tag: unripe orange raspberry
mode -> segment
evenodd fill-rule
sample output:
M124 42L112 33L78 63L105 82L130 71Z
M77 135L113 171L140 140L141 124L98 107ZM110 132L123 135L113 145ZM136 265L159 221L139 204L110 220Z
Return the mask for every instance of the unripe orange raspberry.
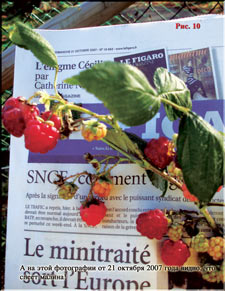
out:
M94 184L93 189L91 189L95 192L94 193L100 197L108 197L110 194L112 187L113 186L111 181L109 179L105 180L107 179L98 179Z
M211 237L209 241L209 245L208 254L216 261L223 259L224 252L225 246L225 241L223 237Z
M89 120L83 122L82 130L81 132L84 139L90 142L94 140L100 140L105 137L107 133L107 129L106 125L95 120Z

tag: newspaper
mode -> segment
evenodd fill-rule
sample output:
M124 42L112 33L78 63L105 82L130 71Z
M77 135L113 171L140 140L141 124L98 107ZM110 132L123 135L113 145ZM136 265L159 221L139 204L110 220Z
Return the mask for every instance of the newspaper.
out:
M112 154L113 150L101 142L86 143L79 132L71 134L70 139L59 141L56 148L44 155L31 153L24 148L24 139L11 137L9 190L5 286L6 290L28 289L107 290L152 290L169 289L168 269L160 259L160 241L147 239L139 234L136 229L136 219L139 214L150 209L164 208L177 210L181 209L197 211L191 202L184 198L179 190L170 187L165 197L161 197L161 191L153 186L143 170L134 165L122 164L112 170L114 187L110 196L103 199L108 209L103 222L95 227L88 227L81 219L79 213L80 203L86 198L90 185L88 177L81 175L78 180L79 189L73 200L63 200L58 197L56 186L53 182L56 178L56 174L67 176L87 170L92 171L91 166L86 163L83 157L84 153L100 154ZM147 74L150 82L156 66L166 67L172 71L172 57L186 51L196 51L205 48L211 48L210 65L213 70L213 97L193 102L193 110L219 130L224 132L224 77L223 66L224 62L222 34L223 16L191 18L175 21L96 27L57 31L38 30L54 47L59 63L58 91L69 101L77 103L100 114L104 114L108 111L97 98L78 86L64 84L63 80L106 60L128 62L128 59L141 58L137 66ZM39 90L45 90L50 94L54 94L53 82L54 78L54 69L42 64L31 53L20 48L16 48L14 87L14 96L23 96L27 98ZM143 125L130 128L121 124L122 128L138 135L145 140L162 136L170 138L177 132L178 122L171 123L166 116L164 109L160 110L152 120ZM156 52L163 55L163 62L156 62L151 68L152 62L142 64L145 55ZM215 215L218 223L223 224L223 215L220 209L212 206L211 210ZM200 23L200 29L180 29L176 23L192 27L196 23ZM214 196L214 201L223 201L223 195L221 191Z

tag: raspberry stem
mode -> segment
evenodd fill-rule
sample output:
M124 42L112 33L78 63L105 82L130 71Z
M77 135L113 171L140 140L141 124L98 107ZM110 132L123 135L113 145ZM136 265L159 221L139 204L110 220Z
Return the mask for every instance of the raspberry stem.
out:
M57 65L56 69L54 81L54 87L56 96L57 95L59 95L57 89L57 79L59 68Z
M112 166L107 170L103 171L99 176L99 177L102 176L103 176L110 173L110 171L118 165L120 165L118 164L124 161L124 160L127 161L127 159L121 159L123 158L120 159Z
M112 125L111 121L110 123L109 121L105 115L99 115L87 109L71 103L64 104L66 105L61 109L66 110L73 110L81 112L89 115L96 118L101 121L104 122L109 123L107 124Z
M37 96L35 94L33 95L32 96L28 98L27 103L30 104L31 100Z
M215 221L209 212L207 208L207 206L204 206L200 208L199 206L199 208L200 212L203 214L207 221L210 227L214 230L218 229L217 228L217 226L215 222Z
M79 173L78 173L70 176L63 179L65 182L67 180L75 177L76 178L72 181L75 182L79 176L84 175L88 175L90 174L86 171L83 172Z
M160 95L161 99L162 102L167 104L182 112L186 114L190 111L190 109L182 106L180 106L167 99L164 99L163 96L165 95L161 94L163 95ZM176 92L173 93L176 94Z

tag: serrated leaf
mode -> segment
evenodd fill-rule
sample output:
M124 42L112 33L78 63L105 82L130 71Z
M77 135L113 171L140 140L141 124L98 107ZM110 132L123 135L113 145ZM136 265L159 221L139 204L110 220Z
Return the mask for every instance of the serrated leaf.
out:
M165 195L168 188L168 181L164 179L160 176L149 170L146 170L146 172L150 180L153 185L154 186L162 191L162 195L160 196L164 196Z
M202 202L209 202L216 192L219 186L223 184L224 166L224 161L225 153L223 139L222 135L209 124L196 114L191 112L186 116L184 116L181 120L179 128L179 133L177 141L177 146L178 162L181 166L185 183L190 193L196 196Z
M79 85L87 90L88 92L93 94L104 103L104 104L115 117L118 120L124 124L131 126L141 125L153 118L160 108L160 98L157 97L156 91L152 88L144 74L139 69L134 66L120 63L107 61L96 65L89 69L81 72L79 74L65 80L66 83L74 85Z
M15 24L15 28L11 31L9 37L12 42L16 45L20 47L31 51L42 63L55 68L58 66L57 58L56 56L53 48L48 41L41 36L41 35L30 28L26 25L22 23L19 22Z
M154 83L158 92L159 95L165 99L169 100L178 105L190 109L192 108L192 103L190 93L184 82L173 74L167 71L167 69L163 68L157 68L157 69L154 74ZM182 116L183 114L184 113L176 109L170 105L164 104L165 109L167 116L169 120L173 121Z

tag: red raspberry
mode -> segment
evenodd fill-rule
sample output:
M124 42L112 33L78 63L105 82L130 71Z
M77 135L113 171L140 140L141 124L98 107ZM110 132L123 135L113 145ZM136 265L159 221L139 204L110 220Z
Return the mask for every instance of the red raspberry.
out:
M47 153L48 151L53 149L56 145L59 138L59 132L55 127L50 125L46 123L42 123L41 121L37 120L32 120L27 123L27 126L24 132L25 140L25 147L32 152Z
M31 105L26 102L26 100L22 97L18 97L16 98L12 97L8 99L3 107L2 112L2 116L3 124L7 131L11 134L16 137L21 137L24 133L25 128L28 121L36 118L37 115L39 115L39 111L37 107L35 105Z
M101 201L97 199L91 199L93 200L89 201L80 207L80 215L83 221L84 221L88 224L87 225L95 226L101 222L104 217L106 213L107 209L104 203Z
M103 178L102 180L101 178L97 180L94 184L93 189L94 193L100 197L107 197L109 196L113 185L112 184L111 180L107 178Z
M144 152L146 156L154 166L158 168L163 169L172 161L175 154L174 149L173 143L168 140L168 139L164 137L160 137L159 139L153 139L149 141L145 149L144 148Z
M41 118L45 120L46 121L48 121L49 120L54 122L54 126L58 131L61 127L61 121L58 115L55 114L50 111L46 111L46 112L41 113Z
M183 196L193 202L197 202L199 201L197 197L190 193L185 184L182 185Z
M161 257L163 261L166 265L177 266L182 266L186 261L190 255L190 252L188 247L182 240L174 241L168 239L164 241L161 250Z
M151 239L155 238L159 240L161 239L164 234L166 234L168 227L168 221L166 217L162 211L158 209L154 209L156 210L150 210L146 212L142 213L137 217L136 221L137 227L136 225L137 231L138 231L144 236L145 236Z

